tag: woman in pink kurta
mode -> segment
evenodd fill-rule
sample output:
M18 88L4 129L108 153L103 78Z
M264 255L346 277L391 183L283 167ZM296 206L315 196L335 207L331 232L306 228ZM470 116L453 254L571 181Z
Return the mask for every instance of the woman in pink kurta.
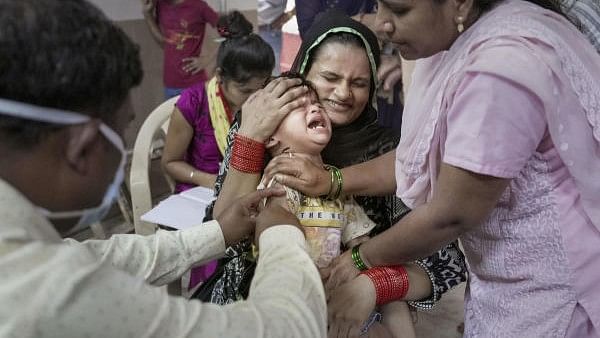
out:
M600 57L581 33L561 15L534 3L550 7L552 2L511 0L489 1L381 0L376 22L381 34L396 44L404 57L418 60L404 110L401 140L396 152L395 172L397 194L413 211L390 229L360 246L359 255L368 266L399 264L422 256L459 237L464 247L470 274L465 300L465 337L600 337ZM357 270L350 255L343 255L336 262L326 286L335 293L344 293L344 302L328 304L334 336L355 329L374 303L365 288L374 288ZM377 192L378 181L384 182L391 164L385 157L377 162L344 170L344 191L348 193ZM280 171L279 180L302 191L304 187L293 184ZM310 170L303 168L300 178L310 182Z

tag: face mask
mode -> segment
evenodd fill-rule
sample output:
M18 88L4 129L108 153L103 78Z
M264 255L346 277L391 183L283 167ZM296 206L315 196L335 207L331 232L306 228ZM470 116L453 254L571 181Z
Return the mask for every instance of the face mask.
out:
M124 171L126 159L126 154L123 142L119 135L109 127L104 124L100 124L100 132L121 152L121 160L112 182L105 193L101 204L95 207L81 210L54 212L48 210L44 208L38 207L38 210L49 219L63 219L80 217L75 226L67 232L67 236L84 229L104 218L117 198L119 193L120 186L124 179ZM0 114L34 121L65 125L75 125L84 123L92 119L88 116L77 113L50 108L42 107L4 99L0 99Z

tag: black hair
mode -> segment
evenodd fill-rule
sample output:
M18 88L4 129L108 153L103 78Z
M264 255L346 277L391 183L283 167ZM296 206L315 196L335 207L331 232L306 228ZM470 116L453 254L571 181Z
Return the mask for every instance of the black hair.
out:
M302 74L292 71L288 71L283 73L271 79L271 81L275 79L279 78L292 79L300 79L302 82L295 87L292 88L296 88L298 86L306 86L308 90L307 94L313 94L320 101L319 95L316 88L313 83L307 80ZM272 157L269 150L265 154L265 166L273 159L273 155ZM267 81L266 85L270 81Z
M226 15L222 15L218 20L217 27L220 35L225 39L219 47L217 57L217 66L221 71L221 76L225 79L241 83L245 83L255 76L269 76L274 68L275 59L273 49L261 37L256 34L252 33L252 24L238 11L232 11Z
M0 86L0 98L49 107L75 111L112 122L116 111L124 102L131 88L139 84L143 75L137 46L97 8L85 0L0 0ZM0 134L2 142L9 141L15 145L26 146L37 144L44 133L60 128L58 126L0 115Z
M319 99L319 95L314 84L306 79L306 77L299 73L292 71L287 71L282 73L278 76L274 78L273 79L273 80L277 78L294 79L301 79L301 83L297 86L306 86L308 89L309 93L313 94Z

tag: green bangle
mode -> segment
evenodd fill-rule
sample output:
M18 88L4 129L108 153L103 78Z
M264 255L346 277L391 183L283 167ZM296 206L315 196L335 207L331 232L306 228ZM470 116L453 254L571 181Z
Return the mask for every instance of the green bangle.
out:
M333 199L338 199L341 195L342 190L343 186L343 179L342 175L341 170L335 167L334 168L335 175L336 177L337 185L337 189L335 194L333 197Z
M337 180L337 176L336 172L340 171L336 167L328 165L323 166L330 174L330 187L328 193L322 197L328 200L334 200L338 198L336 197L338 191L340 186L336 187L336 183L337 181L339 185L339 180ZM335 195L334 193L335 190Z
M363 271L368 269L368 268L362 259L360 255L359 250L360 244L352 248L351 253L351 255L354 265L359 271Z

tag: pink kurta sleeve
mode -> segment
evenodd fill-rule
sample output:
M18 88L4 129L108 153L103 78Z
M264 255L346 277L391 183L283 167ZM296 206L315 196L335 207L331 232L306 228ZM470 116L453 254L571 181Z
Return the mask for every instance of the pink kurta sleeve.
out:
M475 72L465 75L458 87L447 115L447 132L442 161L448 164L481 174L504 178L514 178L522 169L538 147L545 134L547 127L543 105L538 97L530 91L504 78L491 74Z

